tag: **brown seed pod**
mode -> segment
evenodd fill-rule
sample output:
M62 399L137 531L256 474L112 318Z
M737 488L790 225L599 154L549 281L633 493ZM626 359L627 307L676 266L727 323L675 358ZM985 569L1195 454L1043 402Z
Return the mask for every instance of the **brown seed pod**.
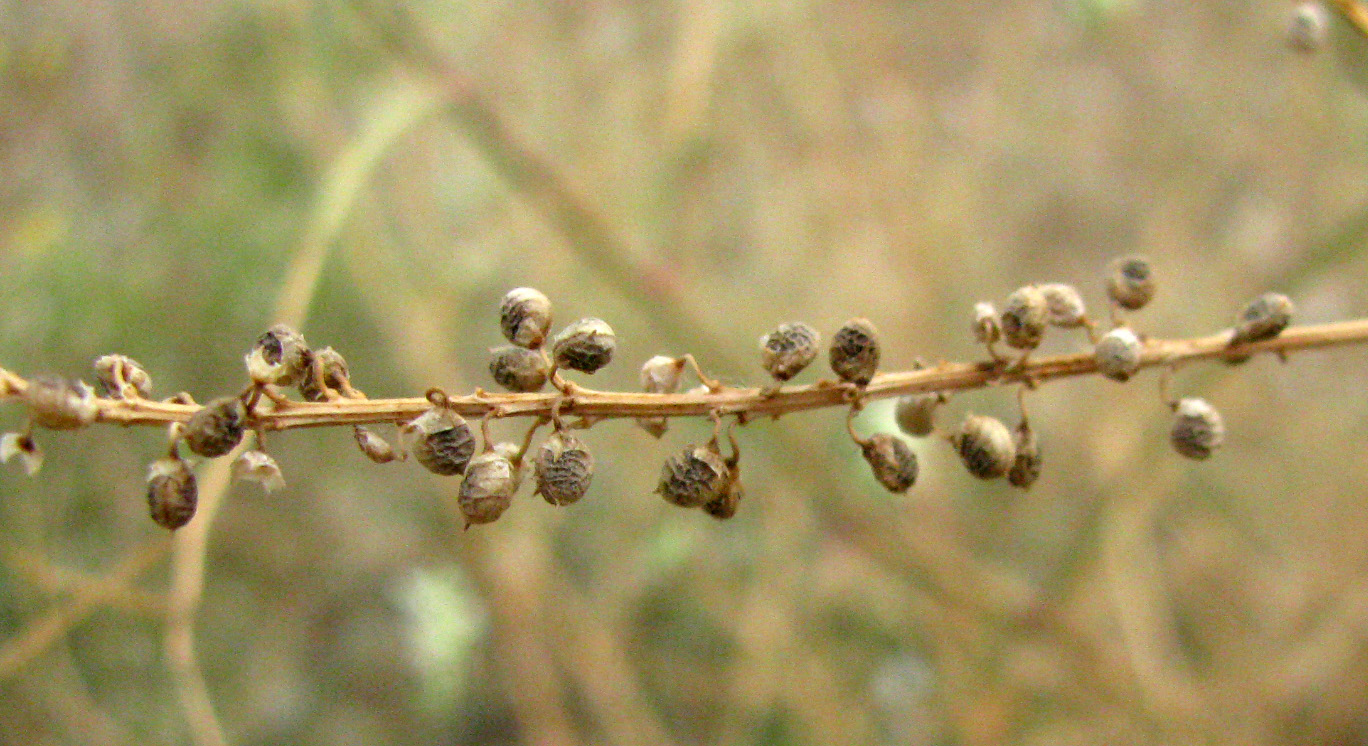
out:
M313 352L311 356L311 367L303 372L298 378L298 389L302 398L308 401L319 402L326 401L328 397L312 369L317 369L322 379L321 384L329 390L345 395L351 391L349 367L342 355L329 346Z
M875 375L880 359L880 348L877 330L868 319L857 317L846 322L834 335L829 349L830 367L841 380L861 386L867 385Z
M190 450L201 456L213 458L227 454L241 441L247 414L243 402L237 397L224 397L211 401L192 414L185 424L183 437Z
M259 337L246 359L249 376L255 383L264 384L291 385L309 370L311 362L311 353L303 336L289 325L275 324Z
M1001 328L999 316L993 304L989 302L977 302L974 307L973 331L977 341L985 345L991 345L997 342L1001 337Z
M1128 310L1138 310L1150 301L1155 291L1155 283L1150 262L1144 256L1125 256L1114 260L1110 266L1107 282L1107 291L1110 298L1116 305Z
M1279 335L1290 323L1294 307L1293 302L1284 294L1269 292L1261 295L1245 306L1236 318L1230 343L1232 345L1271 339Z
M1175 450L1185 457L1198 460L1205 460L1224 442L1225 430L1222 418L1217 410L1205 400L1198 398L1183 398L1175 405L1175 413L1170 433L1170 440Z
M740 478L739 467L734 465L731 469L724 486L720 493L716 498L705 503L701 506L702 510L710 516L719 520L725 520L734 517L741 501L744 497L744 489Z
M509 506L519 483L518 470L506 455L498 450L488 450L471 458L459 489L458 505L468 525L489 523L498 519Z
M877 433L860 443L863 456L870 466L878 482L892 493L904 493L914 484L918 475L919 467L917 456L902 439L892 435L881 433Z
M1306 53L1314 52L1323 47L1328 37L1330 25L1329 13L1322 2L1312 0L1297 4L1288 23L1286 38L1289 47L1296 51Z
M900 430L907 435L919 437L930 435L934 431L936 410L947 400L942 392L910 394L899 397L895 404L894 419Z
M1026 350L1034 349L1041 343L1049 320L1049 307L1044 293L1035 285L1028 285L1017 289L1007 297L1000 318L1001 330L1006 343L1014 348Z
M491 358L489 364L490 373L497 384L510 391L527 393L540 391L546 383L549 371L549 363L541 351L514 346L504 346L490 350Z
M1088 321L1085 304L1078 290L1071 285L1060 283L1046 283L1038 286L1045 299L1047 307L1047 321L1049 325L1061 328L1074 328L1087 325Z
M539 291L529 287L518 287L509 291L502 300L500 307L500 325L504 336L515 345L529 349L539 348L544 342L548 333L552 319L552 309L550 300Z
M949 438L970 473L982 479L993 479L1005 475L1015 461L1015 448L1013 437L1004 424L995 418L970 414L965 418L958 431Z
M536 483L535 493L539 493L552 505L568 505L581 499L587 491L594 473L594 459L581 439L567 432L556 431L546 438L533 464Z
M458 474L465 470L475 451L475 438L470 428L460 415L441 407L433 407L401 427L409 442L408 448L423 467L436 474L447 476Z
M605 321L595 318L585 318L571 324L556 335L552 342L553 357L557 367L571 369L591 374L605 366L611 361L616 347L615 333Z
M777 380L781 382L788 381L809 365L815 358L818 353L821 338L819 332L807 324L800 322L787 322L781 324L773 331L761 337L759 341L762 366Z
M1028 420L1023 419L1013 431L1013 441L1015 449L1015 457L1007 476L1010 485L1023 489L1029 489L1038 478L1042 467L1042 459L1038 440Z
M101 396L118 399L133 398L146 398L150 395L151 385L150 377L142 366L136 361L124 355L112 354L95 358L94 365L98 390Z
M175 530L185 525L194 515L197 505L198 494L196 477L185 462L179 458L167 457L154 461L150 466L147 481L147 500L152 520L166 529Z
M389 442L369 429L357 424L354 428L354 436L359 449L372 461L376 463L387 463L396 459L396 455L392 446Z
M28 404L33 423L53 430L68 430L84 427L94 422L98 414L98 407L94 399L94 391L82 381L73 382L59 376L48 374L38 374L29 379L25 398Z
M668 457L663 467L657 492L668 502L686 508L699 507L718 499L727 485L730 471L713 441L704 447L688 446L681 453Z
M1103 375L1116 381L1125 382L1139 369L1142 358L1143 347L1137 335L1127 327L1119 327L1105 333L1094 348L1094 354L1098 369Z

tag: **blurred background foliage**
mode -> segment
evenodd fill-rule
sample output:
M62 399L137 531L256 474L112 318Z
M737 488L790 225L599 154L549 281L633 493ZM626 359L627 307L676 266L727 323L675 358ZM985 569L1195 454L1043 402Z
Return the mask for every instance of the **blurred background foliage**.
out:
M120 351L146 364L160 397L184 390L204 400L242 387L241 354L279 314L296 314L312 344L338 347L371 397L489 386L484 350L500 343L495 306L508 287L532 284L554 299L558 321L601 315L620 333L619 360L586 384L631 391L641 360L688 351L729 383L761 383L754 340L780 321L802 319L829 333L849 316L868 315L884 332L884 369L983 355L968 335L969 307L1031 281L1076 282L1100 309L1102 270L1113 255L1140 251L1155 260L1162 290L1135 323L1153 336L1200 335L1226 326L1243 301L1268 288L1292 294L1305 322L1364 316L1368 44L1338 17L1320 54L1296 54L1283 43L1292 5L1280 0L980 0L887 2L211 0L6 0L0 4L0 366L87 376L94 355ZM747 499L729 523L673 508L651 494L664 456L708 434L707 422L680 421L657 443L626 421L603 422L587 435L600 465L589 497L563 510L523 494L499 523L461 532L450 479L362 459L345 429L294 431L270 439L290 486L281 494L233 484L208 529L203 592L192 607L198 664L217 721L185 712L187 680L167 664L168 597L183 561L145 514L143 471L165 442L155 429L41 433L48 466L31 480L10 464L0 476L0 742L10 744L513 744L1356 744L1368 742L1368 488L1366 351L1343 349L1180 371L1175 390L1210 398L1226 415L1229 443L1210 463L1185 462L1170 451L1154 378L1064 381L1028 397L1045 452L1045 475L1029 494L966 476L944 442L918 441L923 477L907 496L888 496L873 481L833 410L752 423L741 431ZM944 420L972 411L1015 419L1013 392L992 389L954 398ZM857 421L862 432L893 428L885 401ZM1047 352L1081 349L1082 335L1052 335ZM7 406L0 427L18 428L23 410Z

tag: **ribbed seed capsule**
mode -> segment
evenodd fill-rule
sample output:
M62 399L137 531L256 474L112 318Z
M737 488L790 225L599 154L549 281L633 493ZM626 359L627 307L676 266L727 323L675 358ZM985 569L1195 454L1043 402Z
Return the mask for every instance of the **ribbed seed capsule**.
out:
M1015 447L1012 435L1004 424L993 417L972 415L967 416L956 433L951 436L951 443L955 447L967 469L973 475L982 479L994 479L1006 474L1015 461Z
M1231 345L1271 339L1279 335L1290 323L1294 307L1293 302L1285 295L1269 291L1249 303L1236 318L1231 341Z
M1107 282L1107 292L1112 301L1119 306L1128 310L1138 310L1147 304L1153 296L1155 288L1151 265L1147 258L1140 256L1125 256L1114 260L1110 266Z
M445 408L433 407L403 426L403 431L409 438L409 449L423 467L436 474L447 476L458 474L465 470L475 450L475 440L472 431L461 416Z
M1208 458L1224 441L1225 429L1222 418L1217 410L1205 400L1198 398L1184 398L1176 405L1174 417L1170 433L1170 440L1175 450L1180 454L1191 459L1202 460Z
M546 438L533 464L536 483L535 493L539 493L552 505L566 505L576 502L584 496L591 482L594 470L594 460L586 445L572 434L556 431Z
M1094 348L1094 354L1099 372L1111 379L1122 382L1127 381L1140 367L1143 349L1140 340L1134 332L1126 327L1119 327L1105 333Z
M194 515L197 505L198 494L196 477L185 462L178 458L166 457L153 462L150 467L147 479L147 498L151 520L166 529L175 530L185 525Z
M1289 46L1296 51L1308 53L1316 51L1324 45L1329 33L1330 17L1322 2L1300 2L1295 8L1288 24L1286 40Z
M1088 324L1085 304L1078 290L1071 285L1060 283L1046 283L1038 286L1046 301L1048 324L1060 328L1074 328Z
M309 370L312 355L303 336L289 325L277 324L269 328L256 342L246 359L249 376L255 383L264 384L291 385Z
M387 463L395 460L396 456L392 445L386 440L369 429L357 424L354 428L354 434L359 450L371 460L376 463Z
M95 359L94 364L98 390L101 396L119 399L134 397L146 398L150 395L151 385L150 377L142 366L136 361L124 355L113 354L101 356Z
M539 291L529 287L519 287L509 291L502 300L500 307L500 325L504 336L515 345L530 349L536 349L542 345L548 333L552 319L552 309L550 300Z
M491 350L489 369L492 377L497 384L510 391L527 393L539 391L544 387L549 371L549 363L541 351L514 346L504 346Z
M224 397L211 401L192 414L184 428L183 437L189 449L198 455L211 458L225 455L242 440L246 413L243 402L237 397Z
M917 456L902 439L889 434L877 433L861 443L862 455L868 463L877 481L888 490L895 493L905 493L915 482L918 475L919 467Z
M61 430L77 429L91 424L97 416L98 408L94 400L94 391L82 381L73 382L59 376L48 374L39 374L30 378L25 396L34 423L50 429Z
M1023 419L1013 431L1013 439L1015 454L1013 462L1007 476L1010 484L1021 489L1028 489L1039 477L1043 465L1038 440L1028 421Z
M1049 319L1049 310L1046 298L1039 288L1031 284L1017 289L1006 298L1000 318L1002 334L1007 344L1018 349L1029 350L1038 346L1042 341Z
M699 507L718 499L727 485L729 470L724 460L715 447L688 446L682 453L670 456L663 467L657 492L668 502L686 508Z
M458 494L458 504L468 525L489 523L498 519L509 506L519 484L519 475L516 467L505 454L494 449L479 454L470 460Z
M801 322L787 322L781 324L773 331L761 337L759 341L762 366L777 380L781 382L788 381L809 365L818 354L821 339L819 331L809 325Z
M930 435L934 430L936 409L945 402L945 396L939 392L903 395L896 402L894 412L895 421L901 431L907 435L919 437Z
M322 386L344 396L351 391L349 367L342 355L329 346L313 352L310 365L299 377L298 390L305 401L319 402L326 401L328 397L313 371L318 370Z
M996 343L1001 337L1001 329L999 316L993 304L989 302L977 302L974 306L974 314L973 329L976 340L982 344L989 345Z
M875 375L880 359L880 348L877 330L869 320L864 318L855 318L846 322L834 335L829 350L831 368L841 380L861 386L867 385Z
M567 368L591 374L605 366L611 361L616 347L616 340L614 332L606 322L597 318L585 318L571 324L556 335L552 344L553 357L557 366L561 368Z

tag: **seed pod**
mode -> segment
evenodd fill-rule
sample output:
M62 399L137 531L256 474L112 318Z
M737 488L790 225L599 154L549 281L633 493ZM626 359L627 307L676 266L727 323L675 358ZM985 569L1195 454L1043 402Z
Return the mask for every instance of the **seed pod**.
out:
M242 453L234 462L232 466L232 473L234 478L259 483L267 494L285 486L285 481L278 464L269 454L260 450L250 450Z
M1010 484L1021 489L1029 489L1041 473L1042 459L1037 438L1027 419L1023 419L1013 431L1013 441L1015 449L1015 457L1007 476Z
M147 500L152 520L166 529L175 530L185 525L194 516L198 498L197 479L186 463L179 458L167 457L155 461L151 464L147 479Z
M183 437L187 445L194 453L206 457L219 457L231 451L242 439L246 412L243 402L237 397L224 397L211 401L192 414L185 425Z
M834 335L829 350L830 364L832 369L841 380L861 386L867 385L875 375L880 359L880 348L877 330L869 320L864 318L855 318L846 322Z
M467 468L475 449L474 435L464 419L460 415L441 407L434 407L402 426L402 431L408 436L409 449L423 467L434 473L445 476L459 474Z
M1048 304L1045 296L1037 286L1029 285L1017 289L1007 297L1000 318L1000 322L1003 336L1008 345L1018 349L1029 350L1038 346L1042 341L1049 318Z
M1106 333L1098 342L1094 349L1095 358L1099 371L1105 376L1117 381L1125 382L1139 369L1142 356L1142 345L1136 334L1127 327L1118 327Z
M468 525L489 523L499 518L510 504L519 482L516 468L504 454L496 450L488 450L477 455L470 460L458 492L458 505Z
M670 456L666 461L662 470L659 485L656 491L668 502L685 508L700 507L719 498L727 484L730 471L715 445L711 443L707 447L689 446L682 453Z
M349 367L342 355L329 346L313 352L311 365L299 376L298 387L300 394L306 401L319 402L326 401L328 397L313 373L314 367L320 371L323 386L330 390L344 395L351 391Z
M877 433L864 442L860 443L863 455L870 466L877 481L892 493L904 493L914 484L918 475L919 467L917 456L902 439L889 434Z
M998 314L992 303L986 302L977 302L974 307L974 316L973 329L976 340L984 345L992 345L1001 338L1001 328Z
M787 322L781 324L773 331L761 337L759 342L762 366L777 380L781 382L788 381L809 365L817 355L821 339L819 331L807 324L800 322Z
M515 345L530 349L536 349L544 343L552 320L552 308L549 299L539 291L529 287L520 287L510 290L504 297L500 306L500 324L504 336Z
M1224 441L1225 429L1222 418L1217 410L1205 400L1198 398L1184 398L1176 405L1175 414L1170 433L1170 440L1175 450L1180 454L1191 459L1202 460L1208 458Z
M387 463L396 459L396 455L392 446L388 441L367 428L357 425L354 429L354 436L359 449L372 461L376 463Z
M80 381L73 382L56 375L39 374L30 378L25 396L33 422L43 427L56 430L68 430L84 427L94 422L98 414L93 391L88 385Z
M1329 33L1330 17L1322 2L1309 1L1297 4L1288 23L1286 38L1289 47L1296 51L1306 53L1314 52L1324 46Z
M572 369L591 374L608 364L612 359L616 346L616 339L613 331L607 323L598 318L584 318L570 325L557 334L553 340L552 347L555 362L558 367Z
M1005 475L1015 461L1015 448L1012 436L1004 424L995 418L969 414L957 432L951 436L951 441L969 472L980 479L993 479Z
M146 398L150 395L151 383L149 375L138 362L124 355L113 354L97 357L94 362L94 369L96 374L97 388L101 396L118 399L138 397Z
M1111 264L1107 281L1108 295L1115 304L1127 310L1138 310L1150 301L1155 291L1155 285L1149 260L1142 256L1126 256L1114 260Z
M1249 303L1237 316L1230 344L1237 344L1260 341L1276 337L1289 325L1294 308L1293 302L1285 295L1273 292L1265 293Z
M929 435L934 431L936 409L946 401L944 394L937 392L910 394L899 397L895 405L894 418L900 430L907 435L919 437Z
M1086 325L1088 321L1085 304L1078 290L1071 285L1060 283L1046 283L1038 286L1046 301L1048 324L1060 328L1074 328Z
M527 393L539 391L544 387L549 371L549 363L541 351L512 346L504 346L491 350L489 368L491 375L497 384L510 391Z
M744 489L741 481L738 467L733 466L718 497L702 505L702 510L715 519L724 520L733 518L744 495Z
M311 363L311 353L303 336L291 327L284 324L278 324L271 327L258 339L246 358L247 370L253 382L260 384L290 385L307 372Z
M588 490L594 471L594 460L584 443L572 434L556 431L546 438L534 462L536 486L534 493L539 493L552 505L568 505L581 499Z

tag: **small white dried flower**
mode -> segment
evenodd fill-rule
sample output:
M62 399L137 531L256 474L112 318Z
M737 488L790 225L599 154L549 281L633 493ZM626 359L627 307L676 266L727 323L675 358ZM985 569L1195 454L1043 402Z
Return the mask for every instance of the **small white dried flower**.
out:
M686 364L686 358L682 357L677 358L661 355L657 355L647 360L643 365L640 372L640 381L643 391L650 393L658 393L671 394L677 392L682 378L682 373Z
M283 488L285 484L280 468L274 458L263 451L257 450L250 450L242 453L234 462L232 466L233 477L246 481L253 481L259 483L267 493Z
M19 456L24 467L26 473L29 477L36 475L42 466L43 456L41 449L28 433L6 432L0 439L0 462L6 463L14 456Z
M1062 328L1074 328L1086 325L1088 321L1085 304L1078 290L1071 285L1060 283L1047 283L1037 286L1046 299L1048 324Z

